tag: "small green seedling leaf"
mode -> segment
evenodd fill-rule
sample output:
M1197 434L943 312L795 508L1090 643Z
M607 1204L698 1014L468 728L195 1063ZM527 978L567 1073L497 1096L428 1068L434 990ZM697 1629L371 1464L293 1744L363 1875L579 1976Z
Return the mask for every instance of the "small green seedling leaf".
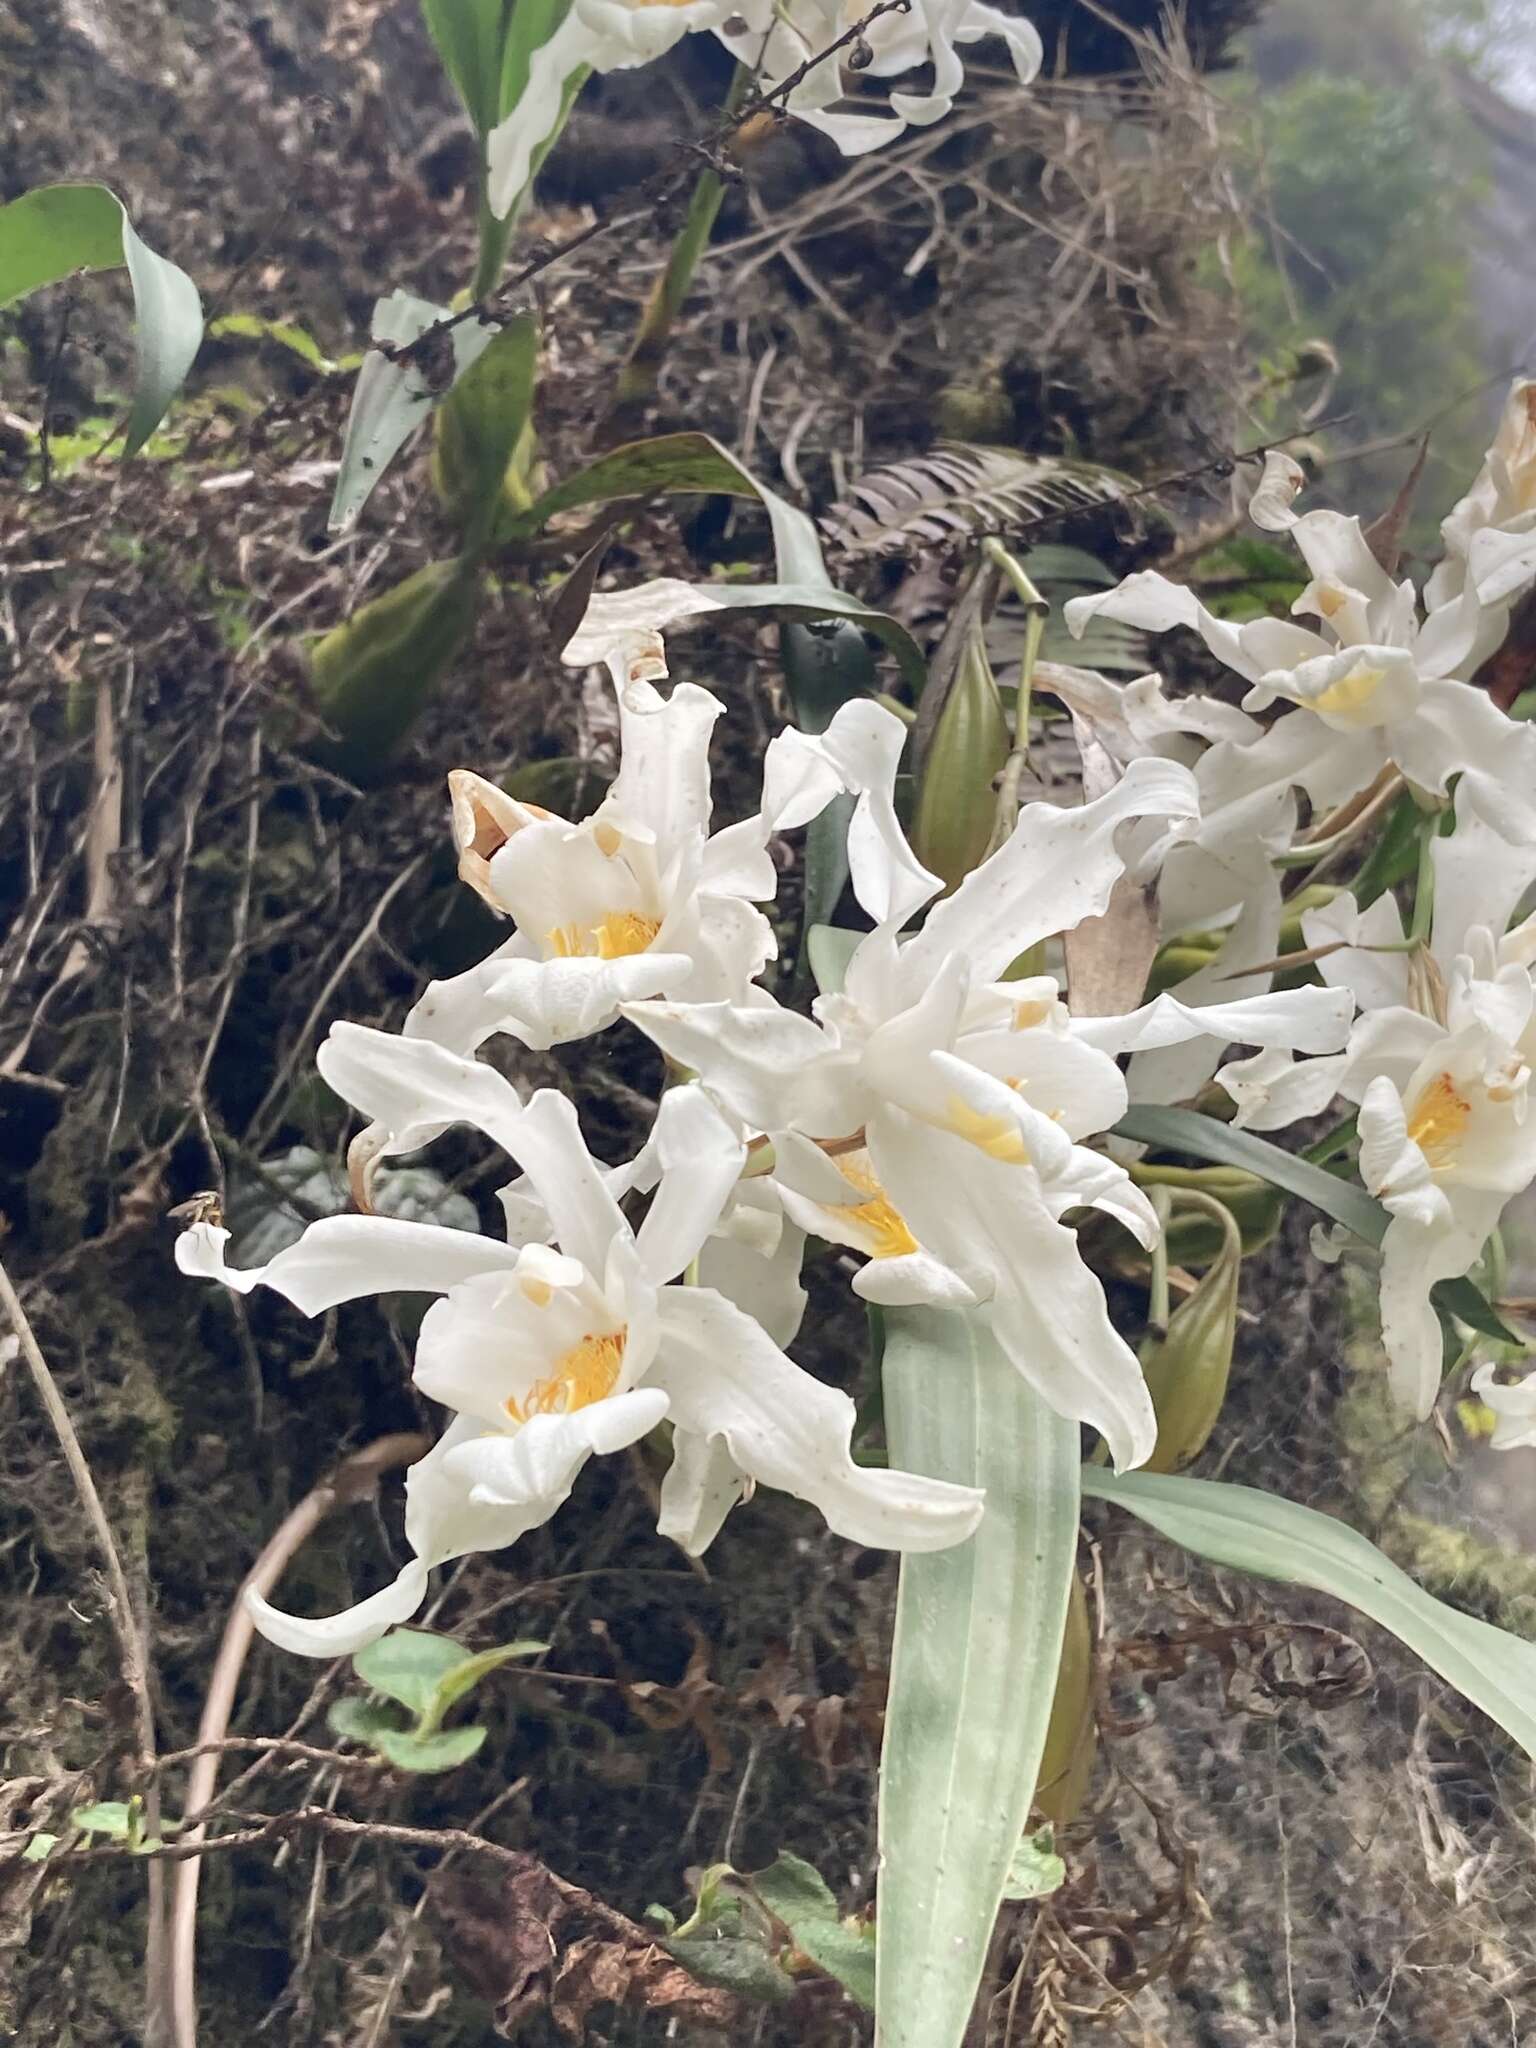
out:
M334 1734L377 1749L380 1734L403 1734L397 1710L380 1701L352 1696L334 1702L327 1713L327 1722Z
M839 1924L840 1916L836 1898L813 1865L781 1849L773 1865L750 1876L748 1881L762 1904L795 1935L806 1925L816 1923Z
M745 1937L715 1937L704 1935L682 1939L664 1939L661 1944L700 1983L734 1992L744 1998L761 2003L782 2003L790 1997L795 1985L762 1944Z
M72 1810L70 1817L72 1825L85 1832L105 1835L114 1839L128 1839L133 1826L135 1817L133 1804L125 1802L96 1802Z
M875 1940L873 1927L844 1923L835 1896L817 1870L802 1858L781 1850L774 1864L746 1879L759 1902L787 1929L797 1949L811 1962L836 1980L859 2004L873 2010L875 1995Z
M1066 1870L1063 1860L1054 1850L1054 1830L1048 1825L1023 1837L1011 1863L1004 1893L1006 1899L1017 1902L1044 1897L1058 1890L1065 1880Z
M397 1769L425 1774L454 1768L476 1753L486 1738L487 1730L480 1725L429 1734L380 1730L372 1740L380 1753Z
M818 1968L836 1980L854 2001L871 2012L875 2008L876 1958L876 1933L872 1925L836 1921L811 1923L794 1936L797 1948Z
M287 349L321 375L334 374L341 365L325 355L312 335L296 322L247 313L234 313L222 316L210 324L207 331L210 339L227 338L270 341Z
M373 1690L395 1700L419 1717L429 1712L438 1687L449 1674L471 1660L472 1654L450 1638L410 1628L396 1628L355 1654L351 1662L356 1675Z
M546 1653L550 1645L536 1640L520 1640L468 1656L439 1679L429 1717L440 1721L451 1707L465 1697L482 1679L511 1661Z
M41 1831L32 1836L22 1853L21 1860L28 1863L44 1862L61 1839L58 1835Z

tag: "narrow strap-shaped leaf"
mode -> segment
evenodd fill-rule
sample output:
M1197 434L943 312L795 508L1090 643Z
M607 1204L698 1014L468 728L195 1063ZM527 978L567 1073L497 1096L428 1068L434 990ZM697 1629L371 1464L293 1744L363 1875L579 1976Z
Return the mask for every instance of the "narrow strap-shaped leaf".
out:
M1033 1797L1052 1705L1075 1554L1079 1504L1079 1427L1049 1410L973 1320L960 1314L910 1309L888 1312L883 1370L888 1441L892 1465L986 1488L987 1507L978 1534L953 1550L903 1558L880 1780L880 1875L877 1905L877 2040L881 2048L959 2048L971 2014L996 1914Z
M1371 1244L1380 1244L1390 1218L1383 1206L1356 1184L1345 1180L1263 1138L1194 1111L1155 1105L1135 1104L1114 1128L1116 1136L1244 1169L1318 1208Z
M1373 1245L1380 1245L1391 1219L1389 1210L1361 1187L1246 1130L1240 1130L1197 1112L1174 1107L1134 1104L1113 1128L1115 1136L1243 1169L1314 1206ZM1438 1306L1480 1332L1502 1342L1521 1343L1470 1279L1464 1277L1438 1282L1431 1296Z
M1133 1472L1118 1475L1087 1467L1082 1474L1083 1491L1128 1510L1175 1542L1216 1563L1336 1596L1390 1632L1500 1725L1529 1754L1536 1758L1536 1644L1454 1609L1431 1596L1362 1535L1333 1517L1255 1489L1224 1482Z

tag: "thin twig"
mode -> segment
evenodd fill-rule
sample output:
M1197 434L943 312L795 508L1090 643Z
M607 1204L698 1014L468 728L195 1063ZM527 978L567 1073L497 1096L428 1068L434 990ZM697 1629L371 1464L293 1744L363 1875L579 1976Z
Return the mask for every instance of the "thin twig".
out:
M347 1459L285 1518L241 1583L222 1636L199 1723L195 1760L188 1779L186 1806L189 1822L181 1837L182 1844L196 1849L204 1844L205 1824L201 1817L212 1802L229 1719L254 1630L246 1595L267 1596L304 1542L332 1509L371 1493L383 1473L423 1455L430 1443L419 1433L400 1433L382 1438ZM171 2013L175 2048L196 2048L196 1917L200 1867L195 1857L175 1880L171 1934Z
M65 296L58 333L50 361L39 425L38 450L41 488L45 491L50 488L53 472L51 442L52 415L75 304L76 292L73 282Z
M118 1645L122 1678L134 1702L137 1772L147 1777L146 1811L151 1837L159 1832L158 1790L155 1781L156 1737L147 1652L113 1532L69 1412L4 1265L0 1261L0 1304L11 1324L58 1442L102 1559L107 1584L110 1617ZM146 1948L146 2042L153 2044L165 2040L165 1938L163 1874L150 1870Z

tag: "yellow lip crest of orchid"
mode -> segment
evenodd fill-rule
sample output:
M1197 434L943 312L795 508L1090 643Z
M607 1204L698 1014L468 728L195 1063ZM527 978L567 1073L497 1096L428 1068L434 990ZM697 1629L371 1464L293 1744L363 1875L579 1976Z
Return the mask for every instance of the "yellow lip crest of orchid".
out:
M552 958L597 958L608 960L642 953L650 947L661 927L661 921L635 912L617 911L608 914L593 926L582 928L573 924L554 928L545 937Z
M1379 667L1357 666L1346 675L1316 696L1305 700L1312 711L1344 716L1360 711L1371 701L1385 676L1385 670Z
M1458 1089L1449 1073L1442 1072L1431 1080L1422 1091L1407 1121L1407 1135L1417 1146L1432 1169L1443 1167L1451 1161L1463 1136L1471 1114L1472 1104Z
M891 1201L873 1172L845 1155L835 1158L837 1169L853 1188L870 1198L847 1209L848 1219L866 1234L869 1241L869 1255L876 1259L907 1257L918 1253L920 1246L900 1212Z
M1029 1165L1030 1157L1017 1124L1000 1114L978 1111L958 1096L950 1096L945 1105L948 1128L994 1159L1006 1164Z
M534 1414L568 1414L608 1397L617 1383L627 1339L627 1328L615 1332L585 1335L557 1360L550 1374L535 1384L521 1401L509 1397L504 1407L513 1423L524 1423Z

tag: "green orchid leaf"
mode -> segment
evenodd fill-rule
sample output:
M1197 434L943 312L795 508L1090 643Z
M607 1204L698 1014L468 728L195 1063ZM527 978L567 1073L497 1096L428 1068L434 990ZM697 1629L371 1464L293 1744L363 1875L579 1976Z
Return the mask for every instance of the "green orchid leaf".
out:
M479 1725L425 1734L380 1730L374 1739L374 1746L394 1768L413 1773L426 1774L455 1768L477 1752L483 1744L488 1731Z
M203 334L202 308L196 286L181 268L155 253L136 232L121 201L105 185L81 183L41 186L0 208L0 307L77 272L127 267L134 297L138 360L134 396L125 431L124 460L139 452L162 419L195 359Z
M1191 1110L1150 1105L1133 1105L1114 1128L1116 1135L1165 1150L1183 1153L1247 1171L1314 1206L1373 1245L1380 1243L1389 1219L1384 1207L1355 1183L1340 1178L1262 1138Z
M1307 1202L1372 1245L1380 1245L1391 1218L1385 1207L1362 1188L1248 1131L1238 1129L1191 1110L1144 1104L1132 1106L1114 1127L1114 1134L1137 1142L1243 1169ZM1522 1343L1470 1280L1464 1277L1440 1282L1431 1293L1436 1306L1481 1333L1507 1343Z
M539 328L532 313L517 315L498 331L459 378L438 410L434 473L440 498L460 528L465 549L474 552L487 544L502 512L508 468L529 421L538 364Z
M1384 1628L1494 1720L1531 1756L1536 1758L1536 1645L1436 1600L1380 1552L1367 1538L1330 1516L1255 1489L1224 1482L1133 1472L1117 1475L1086 1467L1082 1476L1083 1492L1126 1509L1178 1544L1215 1563L1266 1578L1304 1586L1342 1600Z
M794 623L845 618L884 640L918 690L926 674L921 652L900 622L832 586L815 526L809 517L757 480L727 449L704 433L681 432L625 444L565 478L543 494L511 530L517 535L530 538L560 512L626 499L681 492L718 493L755 498L766 509L772 531L778 582L765 585L718 584L703 587L705 594L723 608L765 610Z
M367 351L356 380L328 521L331 532L350 531L367 499L401 449L431 413L437 396L421 363L409 358L396 360L376 346ZM372 341L394 348L408 346L449 314L445 308L398 289L376 302L371 327ZM473 366L498 330L494 324L471 318L450 329L452 372L444 383L449 386Z
M887 1310L883 1372L887 1436L892 1466L986 1489L986 1510L975 1537L946 1551L902 1558L879 1792L878 2023L882 2048L958 2048L966 2036L996 1917L1029 1813L1051 1716L1077 1543L1079 1491L1078 1425L1050 1411L972 1317L924 1309Z
M524 531L534 533L560 512L622 499L680 491L755 497L769 514L779 575L787 582L831 589L816 529L811 519L760 482L720 443L700 432L677 432L620 445L554 485L535 502L521 523Z
M523 13L521 0L515 8L510 0L422 0L422 11L435 48L478 136L483 139L499 116L504 47L509 18Z
M428 1713L440 1686L449 1675L474 1659L472 1654L450 1638L425 1631L397 1627L356 1653L351 1660L356 1675L374 1691L396 1701L418 1716Z

